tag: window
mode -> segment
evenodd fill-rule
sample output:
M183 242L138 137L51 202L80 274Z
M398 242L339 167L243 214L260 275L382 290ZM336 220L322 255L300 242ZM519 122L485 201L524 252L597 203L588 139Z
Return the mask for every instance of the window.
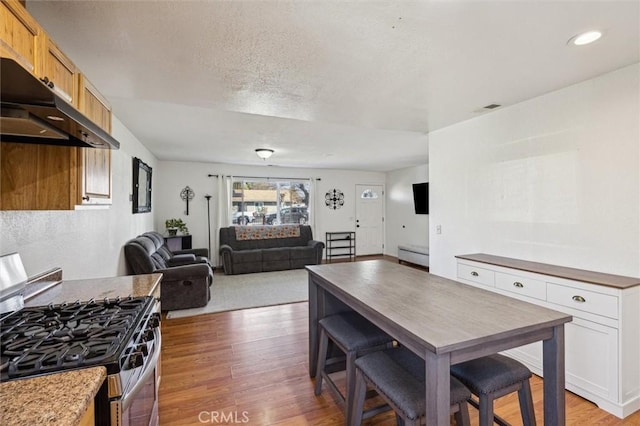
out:
M378 197L378 193L375 191L371 189L367 189L363 191L361 195L361 198L366 199L377 199Z
M249 225L304 224L309 223L309 216L310 184L308 180L294 180L284 181L271 178L236 178L233 182L233 189L231 211L232 224L239 225Z

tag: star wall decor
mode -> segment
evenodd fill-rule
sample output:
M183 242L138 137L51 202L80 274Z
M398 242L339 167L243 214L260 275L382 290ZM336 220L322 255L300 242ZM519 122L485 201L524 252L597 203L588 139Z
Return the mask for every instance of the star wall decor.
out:
M344 204L344 195L342 191L338 189L334 189L329 191L325 194L325 203L327 207L334 210L341 208Z

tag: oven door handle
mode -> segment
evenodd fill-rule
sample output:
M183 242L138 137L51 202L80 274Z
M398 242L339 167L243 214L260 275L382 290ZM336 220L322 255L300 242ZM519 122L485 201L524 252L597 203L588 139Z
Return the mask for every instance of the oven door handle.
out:
M146 363L145 370L136 383L125 396L124 394L121 401L121 411L124 412L130 407L133 399L131 396L135 396L142 387L144 386L150 375L155 373L161 350L161 335L159 327L154 330L154 340L156 344L150 361Z

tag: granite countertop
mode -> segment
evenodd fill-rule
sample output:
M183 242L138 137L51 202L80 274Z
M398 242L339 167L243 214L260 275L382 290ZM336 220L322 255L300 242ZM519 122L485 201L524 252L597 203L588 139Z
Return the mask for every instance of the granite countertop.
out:
M6 426L57 425L55 426L77 425L96 395L106 377L106 367L93 367L31 378L27 378L0 383L0 424Z
M94 299L100 299L132 296L137 297L152 295L157 289L162 277L160 273L153 274L74 280L63 280L45 291L25 300L25 306L29 307L68 302L83 301Z

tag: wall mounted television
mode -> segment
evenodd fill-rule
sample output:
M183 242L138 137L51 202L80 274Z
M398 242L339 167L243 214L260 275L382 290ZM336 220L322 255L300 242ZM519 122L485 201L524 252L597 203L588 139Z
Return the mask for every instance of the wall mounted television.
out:
M413 191L415 214L429 214L429 206L428 185L428 181L423 183L417 183L413 184Z

